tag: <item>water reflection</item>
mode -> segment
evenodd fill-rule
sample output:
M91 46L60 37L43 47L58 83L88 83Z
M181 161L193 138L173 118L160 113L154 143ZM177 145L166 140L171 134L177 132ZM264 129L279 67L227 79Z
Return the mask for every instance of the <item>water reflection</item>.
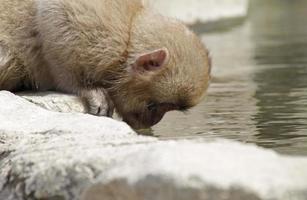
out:
M254 80L259 86L254 97L259 100L257 104L259 111L255 115L255 119L259 133L257 136L264 146L275 147L280 144L278 142L265 143L265 141L274 140L279 140L281 144L285 145L294 146L296 141L307 142L307 69L307 25L305 20L307 17L307 2L302 0L290 1L273 0L269 1L260 0L252 2L252 8L250 17L252 25L252 39L255 45L255 53L254 58L257 65L261 68L255 73ZM304 148L306 149L307 143L301 147L288 148L287 151L300 153ZM258 11L259 7L261 12Z
M280 152L291 154L307 154L307 25L304 21L307 17L307 2L303 0L251 0L250 15L244 24L228 32L210 33L205 33L203 39L212 52L214 63L214 80L211 86L206 100L186 115L176 112L168 114L161 124L155 127L153 131L154 135L164 138L195 137L224 137L256 144L266 147L275 149Z

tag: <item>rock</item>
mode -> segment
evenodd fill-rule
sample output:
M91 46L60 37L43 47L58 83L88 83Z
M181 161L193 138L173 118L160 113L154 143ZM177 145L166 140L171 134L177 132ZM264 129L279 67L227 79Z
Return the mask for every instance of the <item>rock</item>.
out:
M18 95L35 104L39 106L48 110L59 112L68 113L87 113L87 110L84 105L84 102L80 101L82 100L76 96L72 95L64 95L59 93L45 92L39 92L35 93L23 92L24 93L19 93Z
M98 177L99 183L91 187L86 191L83 199L101 199L102 195L106 199L113 199L112 196L118 196L122 199L187 200L191 199L204 200L217 200L224 199L235 200L242 199L246 200L259 199L279 199L283 200L292 199L306 199L307 195L307 162L306 158L292 158L279 155L269 150L264 150L252 145L244 145L239 143L224 140L204 141L183 141L161 142L144 145L139 145L139 151L133 152L111 168L105 173Z
M167 0L169 1L161 0L151 0L151 3L153 6L155 8L163 14L169 16L174 17L183 21L189 24L193 24L197 22L205 23L209 22L213 22L226 19L233 18L244 17L247 15L248 7L248 0L209 0L205 1L203 0L199 1L181 0Z
M35 104L36 105L45 109L52 111L64 113L88 113L86 106L86 104L78 97L74 95L64 94L52 92L39 92L35 93L27 92L22 92L17 94L22 97L28 101ZM116 113L114 113L113 118L119 121L122 121L121 117Z
M94 200L98 199L111 200L115 199L186 200L192 199L199 200L276 199L285 200L289 199L302 200L307 199L307 158L283 156L272 151L263 149L256 146L221 139L213 140L195 140L161 141L151 137L139 136L124 123L101 117L97 117L79 113L61 113L46 110L22 98L3 91L0 96L0 199L10 200L33 199L69 199Z
M9 92L1 91L0 98L0 199L5 199L50 198L59 194L69 199L73 199L68 193L81 188L80 184L85 184L84 180L93 180L90 162L94 161L85 159L83 166L81 159L88 154L93 154L92 160L97 155L103 156L99 150L101 147L116 146L120 144L126 145L131 143L156 141L156 139L147 137L139 136L126 124L109 118L99 117L78 113L60 113L46 110L20 97L16 96ZM98 159L94 164L103 169L106 166L99 164L110 161L103 159ZM75 156L79 158L81 162L70 158ZM65 192L65 187L71 186L71 190Z
M53 111L48 111L31 103L24 99L16 96L8 92L0 92L0 111L1 109L0 118L1 123L0 126L0 131L2 130L7 132L11 135L17 133L52 133L56 132L73 133L83 133L99 134L103 132L102 136L107 137L121 136L126 137L128 133L136 135L134 132L129 126L122 122L119 122L109 118L101 117L96 117L91 115L79 113L60 113ZM62 105L53 105L60 108ZM64 95L62 99L69 98ZM73 100L70 104L74 104ZM45 105L49 103L41 103ZM49 96L46 100L50 99Z

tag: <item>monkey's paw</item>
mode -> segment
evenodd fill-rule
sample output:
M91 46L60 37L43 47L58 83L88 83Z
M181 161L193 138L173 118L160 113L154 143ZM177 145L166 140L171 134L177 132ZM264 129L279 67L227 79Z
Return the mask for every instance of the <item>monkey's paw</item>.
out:
M97 89L91 89L87 90L85 89L81 91L81 96L84 100L87 105L88 111L90 114L99 116L103 116L112 117L114 112L114 105L110 97L105 89L101 88Z

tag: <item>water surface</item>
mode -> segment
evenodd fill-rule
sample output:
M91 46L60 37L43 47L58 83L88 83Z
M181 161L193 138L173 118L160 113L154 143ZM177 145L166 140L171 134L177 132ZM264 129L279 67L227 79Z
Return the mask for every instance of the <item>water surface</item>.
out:
M194 138L201 137L206 138L219 137L232 139L255 144L268 148L272 148L282 153L300 155L307 155L307 2L303 0L255 0L250 3L250 14L243 24L227 31L203 33L202 38L210 50L213 58L214 68L213 72L214 78L205 100L199 105L187 113L172 112L166 115L162 122L153 128L153 134L162 138Z

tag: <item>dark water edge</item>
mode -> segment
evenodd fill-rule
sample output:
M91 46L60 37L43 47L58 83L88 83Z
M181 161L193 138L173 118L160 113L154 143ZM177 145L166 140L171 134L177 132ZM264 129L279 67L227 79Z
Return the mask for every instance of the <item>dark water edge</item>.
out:
M163 139L173 138L212 138L219 137L232 139L248 143L253 143L266 148L272 148L281 153L297 155L307 155L307 1L301 0L251 0L248 18L242 21L242 25L235 24L234 28L230 29L230 24L224 26L227 28L212 32L205 32L201 34L204 41L210 50L213 58L214 70L214 79L206 98L202 103L187 114L176 112L169 113L160 124L153 128L153 134ZM206 28L198 27L197 31L206 30Z
M222 33L220 32L225 32L229 31L235 27L238 26L242 25L246 19L246 17L240 16L242 17L237 17L221 19L217 21L211 22L201 23L203 22L197 22L194 24L189 26L196 34L200 35L204 33L213 33L217 32Z

